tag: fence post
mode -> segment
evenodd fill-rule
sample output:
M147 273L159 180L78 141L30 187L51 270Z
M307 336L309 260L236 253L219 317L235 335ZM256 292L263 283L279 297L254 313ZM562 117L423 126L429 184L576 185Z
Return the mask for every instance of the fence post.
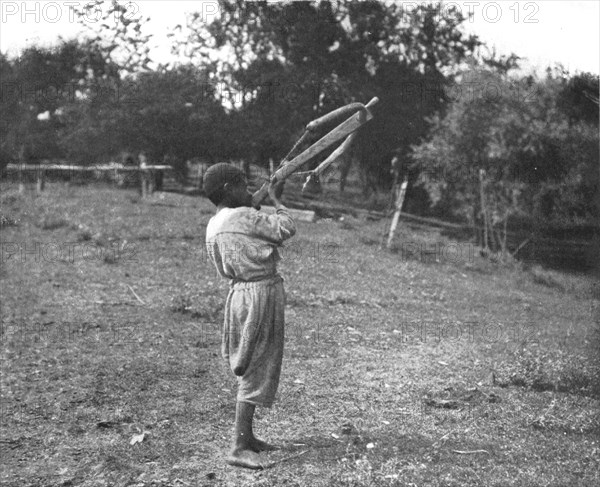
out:
M147 187L146 176L146 172L145 168L140 168L140 172L141 192L141 197L144 198L147 196Z
M154 193L155 189L155 179L156 175L154 170L150 169L152 170L148 170L147 181L148 186L147 191L148 194L151 195Z
M36 182L36 191L39 195L44 189L45 181L45 173L44 168L40 165L38 168Z
M481 208L484 223L484 237L483 235L484 243L483 247L485 251L489 251L488 240L488 217L487 208L485 200L484 179L485 173L485 169L480 169L479 172L480 192Z
M402 207L405 196L408 180L406 176L401 186L396 200L395 207L395 211L389 233L387 244L387 248L390 249L398 222Z
M23 171L24 166L25 162L25 149L24 145L21 145L18 156L18 184L19 188L18 190L20 194L24 192Z
M23 162L19 162L18 167L18 191L21 195L24 191L23 174Z

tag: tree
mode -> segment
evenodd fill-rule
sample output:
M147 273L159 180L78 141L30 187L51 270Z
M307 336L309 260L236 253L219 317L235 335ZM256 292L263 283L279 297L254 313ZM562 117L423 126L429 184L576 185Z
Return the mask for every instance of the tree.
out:
M102 57L113 69L111 76L117 79L136 73L150 70L149 44L152 34L143 34L143 26L150 18L143 18L137 15L138 7L136 3L132 2L120 3L116 0L94 0L74 7L78 22L87 29L88 33L86 40L96 51L102 53ZM100 13L100 18L96 15ZM90 22L91 17L94 21Z
M192 157L199 156L213 159L217 156L231 156L227 152L228 143L224 109L214 98L202 95L203 75L192 67L181 67L176 69L157 72L140 73L132 85L135 89L127 90L117 99L105 99L103 103L95 104L90 100L81 100L71 107L69 128L63 135L62 142L71 159L81 161L93 154L93 161L99 161L122 151L137 153L145 151L151 161L162 161L167 154L181 162ZM126 77L123 84L128 85Z
M572 121L561 105L561 94L569 84L566 80L549 76L542 81L530 77L518 80L487 70L472 70L464 73L461 87L472 87L470 92L462 91L444 116L438 114L432 118L432 126L427 140L413 147L412 157L420 172L419 182L427 191L434 206L454 216L484 227L486 235L479 241L483 247L501 248L506 253L506 231L509 218L519 215L534 217L537 222L581 222L598 216L592 202L598 183L598 127L582 119Z
M375 108L376 118L357 141L356 154L371 181L384 186L392 151L408 152L410 144L417 142L427 131L426 118L444 106L445 100L443 87L449 82L453 69L469 57L476 55L481 44L475 36L465 36L459 28L465 19L456 9L449 9L443 20L439 21L439 4L422 5L409 13L393 2L300 2L282 3L221 0L219 17L209 24L199 13L189 15L187 31L175 44L175 52L189 52L194 62L209 69L213 82L227 88L227 92L241 94L237 101L223 96L223 90L216 90L226 105L241 114L230 121L243 123L241 127L231 125L236 133L248 131L251 142L245 141L250 156L265 165L268 158L281 159L307 122L341 105L355 101L365 102L378 95L382 102ZM216 52L229 54L226 58L217 56Z
M222 121L224 110L215 100L207 96L205 71L189 65L180 66L176 69L160 66L150 69L149 44L152 35L143 33L146 19L136 15L136 4L97 0L79 9L79 20L89 28L89 43L113 69L109 75L96 80L104 96L97 96L89 91L69 106L65 116L68 120L61 138L64 149L70 158L81 163L100 162L123 151L137 153L144 151L153 162L162 161L166 155L182 164L184 159L196 156L213 156L217 145L222 142L222 147L228 147L223 138ZM103 15L99 22L89 23L84 20L97 11Z
M597 126L599 121L598 116L599 92L598 76L591 73L578 73L571 77L568 77L568 73L565 73L566 81L563 77L563 87L559 94L558 107L568 116L571 123L579 121L584 121L593 124ZM550 71L549 76L553 76Z
M2 89L0 117L1 123L0 132L2 165L21 159L26 162L34 162L47 158L62 157L63 153L60 146L57 135L64 127L65 121L63 116L66 108L93 86L93 81L111 71L101 53L91 44L74 40L61 40L57 46L48 48L34 46L26 48L17 58L10 59L0 54L0 75L2 82Z

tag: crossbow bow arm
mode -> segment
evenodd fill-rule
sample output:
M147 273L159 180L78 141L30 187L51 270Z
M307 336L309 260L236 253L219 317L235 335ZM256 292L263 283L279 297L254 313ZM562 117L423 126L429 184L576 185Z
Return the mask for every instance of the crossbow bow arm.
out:
M343 116L349 116L357 112L362 110L364 111L366 107L362 103L356 102L344 106L330 112L316 119L311 122L306 126L306 130L313 131L326 124L334 120Z
M254 193L251 204L256 208L267 197L269 184L284 180L299 168L321 152L340 140L345 139L344 143L325 160L309 177L317 176L342 155L349 146L354 138L352 136L356 130L373 118L369 109L379 101L376 96L366 105L359 103L353 103L337 109L311 122L306 126L306 130L302 137L282 162L271 178L269 182L265 182L259 190ZM347 119L300 154L296 156L291 160L287 160L298 146L300 141L304 140L308 132L311 132L337 118L349 114L353 114Z

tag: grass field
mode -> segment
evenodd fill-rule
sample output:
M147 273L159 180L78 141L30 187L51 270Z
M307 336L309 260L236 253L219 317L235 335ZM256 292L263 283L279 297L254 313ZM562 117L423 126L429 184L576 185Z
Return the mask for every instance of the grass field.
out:
M66 186L56 183L41 195L17 194L14 187L2 187L2 231L1 454L3 486L343 486L600 486L600 424L599 343L600 289L591 277L516 266L502 268L482 259L468 242L451 242L437 233L402 227L393 252L378 249L385 222L351 218L298 224L298 233L284 251L280 269L286 281L286 350L278 403L270 410L257 410L256 430L260 436L284 448L264 458L276 464L263 471L250 473L224 464L233 422L236 382L219 357L221 313L228 285L218 278L204 251L204 229L214 210L206 199L159 192L143 201L133 192L98 186Z

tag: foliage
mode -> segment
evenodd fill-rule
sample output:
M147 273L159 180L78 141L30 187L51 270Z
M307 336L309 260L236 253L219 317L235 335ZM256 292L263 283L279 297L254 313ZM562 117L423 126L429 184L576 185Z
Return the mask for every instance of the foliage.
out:
M139 7L135 2L120 3L116 0L93 0L82 5L77 4L72 9L77 15L77 20L89 31L88 42L103 54L104 59L117 69L120 78L127 73L131 74L142 71L149 70L150 59L149 54L150 49L149 44L152 34L143 34L143 26L150 18L143 18L137 15ZM99 12L101 18L96 18ZM95 20L90 23L90 18Z
M2 79L2 110L0 110L0 157L2 167L12 161L35 162L45 158L60 157L61 151L56 133L63 128L65 123L63 116L65 106L75 101L85 93L98 94L98 86L94 80L105 78L111 75L111 66L96 47L87 41L80 42L76 40L66 41L62 40L56 47L45 48L34 46L26 48L18 58L10 59L0 53L0 75Z
M220 15L209 24L198 12L188 18L188 35L182 34L175 44L175 51L189 53L196 64L210 67L216 82L224 85L239 98L219 96L240 115L230 120L234 130L240 125L246 147L258 164L266 164L269 157L279 159L287 152L303 127L308 121L344 104L354 101L367 102L372 96L379 96L380 102L376 109L376 118L358 142L357 155L372 180L385 185L391 150L407 151L409 146L425 134L424 117L443 107L444 99L441 89L447 81L446 73L475 52L481 44L475 36L465 36L458 27L465 19L452 8L442 22L435 22L438 12L434 6L423 5L409 13L394 3L370 2L297 2L287 3L225 1L220 1ZM215 52L227 52L229 57L217 57Z
M107 131L107 126L114 126L113 110L117 105L131 102L131 96L137 90L132 73L148 68L148 42L151 36L140 33L143 19L133 16L129 10L132 5L124 6L113 0L107 10L102 8L105 2L99 0L87 4L81 9L76 8L79 20L95 34L81 39L65 40L61 38L55 47L28 46L17 58L12 59L0 54L0 72L2 79L2 105L0 125L0 153L1 167L10 162L38 162L43 159L70 157L76 162L85 163L95 162L121 149L113 135L121 132L121 126ZM93 18L96 11L104 12L99 22L86 21L87 15Z
M226 1L220 3L220 16L209 24L198 12L189 15L187 30L178 36L173 32L173 51L187 54L188 64L150 68L149 43L152 35L147 33L134 5L98 0L76 10L91 34L82 41L68 41L72 51L61 48L61 53L37 49L47 59L62 61L64 69L74 69L80 76L74 81L77 94L60 101L42 131L36 117L44 107L35 107L28 116L24 106L15 108L22 126L17 132L32 138L30 152L44 152L47 158L63 156L82 164L104 161L122 150L150 152L153 158L204 156L212 159L238 157L266 166L270 158L279 159L287 152L307 122L346 103L380 97L375 119L357 141L354 157L361 162L363 174L371 186L388 185L387 170L392 150L405 154L410 145L426 134L426 117L445 107L443 90L456 66L478 53L482 43L474 36L465 36L459 28L465 19L451 8L439 23L439 4L423 5L408 13L394 3L362 2L301 2L285 3ZM11 141L3 150L15 160L18 147ZM3 71L15 70L15 63L3 58ZM28 74L20 71L10 75L22 82ZM85 22L98 12L102 14L99 22ZM25 55L28 65L45 64ZM498 65L511 66L506 60L500 59ZM237 136L225 140L227 131ZM26 139L15 135L8 141Z
M542 80L508 76L520 58L514 55L499 57L475 37L463 34L464 16L449 6L440 19L440 3L422 4L408 11L395 2L249 2L221 0L219 16L209 23L198 11L189 15L187 26L172 32L174 52L189 55L186 63L150 68L149 47L150 35L130 4L97 1L79 10L83 20L88 10L102 10L102 21L87 24L92 35L82 40L63 41L55 48L29 47L16 60L0 55L3 86L0 134L0 161L36 161L46 158L65 158L81 164L103 162L123 151L146 152L154 163L166 160L181 167L184 160L199 156L210 161L237 158L260 165L282 158L299 136L307 122L346 103L379 97L374 120L361 130L343 175L352 159L359 161L365 191L390 186L389 163L393 154L400 156L412 184L417 180L437 208L444 208L447 214L490 226L489 245L503 246L496 234L511 218L535 212L536 218L573 222L588 220L597 214L590 202L598 197L597 130L598 77L587 73L572 76L558 70ZM414 166L408 169L412 145Z
M124 150L134 153L146 152L151 161L161 162L165 156L180 162L195 156L203 156L211 158L222 148L228 148L225 112L220 104L211 97L202 96L203 77L193 68L182 67L169 71L140 73L135 80L126 77L122 85L126 88L115 99L104 99L101 104L90 100L81 100L70 107L71 123L62 140L71 159L82 161L91 150L100 160ZM226 151L220 151L219 156L228 156Z
M511 79L504 75L484 70L469 70L463 74L461 82L452 92L459 93L445 116L438 114L431 119L432 127L427 140L413 147L412 157L420 172L419 184L427 190L433 205L470 222L484 224L487 218L492 228L504 227L509 217L532 215L540 222L549 220L574 223L592 219L598 213L593 204L593 197L598 188L598 127L582 118L574 118L565 112L560 102L570 93L571 85L567 79L550 75L544 79ZM492 233L489 237L494 247Z

